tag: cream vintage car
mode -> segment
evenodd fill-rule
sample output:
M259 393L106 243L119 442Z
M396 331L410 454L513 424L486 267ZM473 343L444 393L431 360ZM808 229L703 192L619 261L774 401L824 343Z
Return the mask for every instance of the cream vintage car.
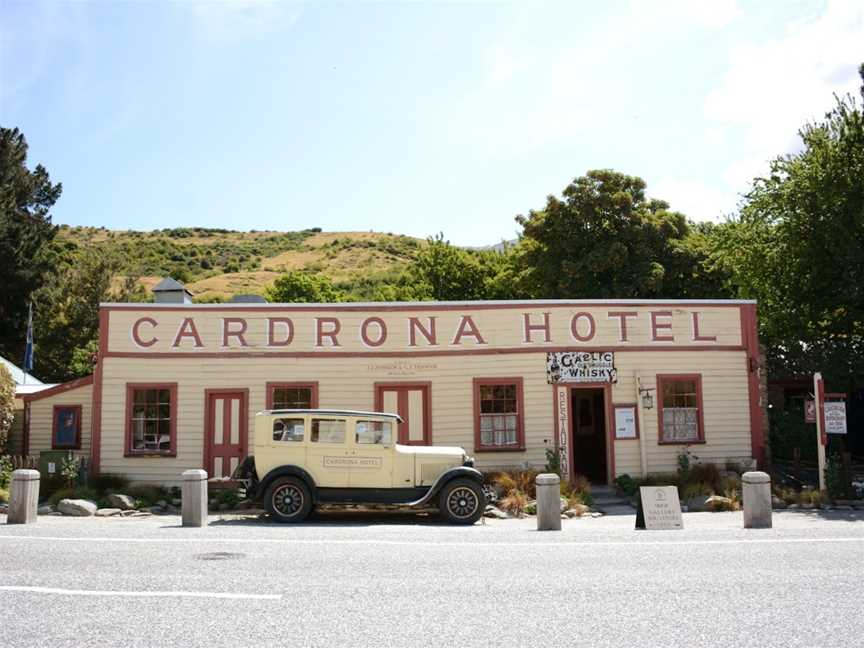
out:
M394 443L397 425L403 421L395 414L342 410L269 410L260 412L255 417L254 452L239 465L231 478L243 484L248 497L261 499L273 519L280 522L301 522L320 503L388 504L414 508L436 508L447 521L457 524L474 524L484 512L486 500L482 484L482 475L461 447L410 446Z

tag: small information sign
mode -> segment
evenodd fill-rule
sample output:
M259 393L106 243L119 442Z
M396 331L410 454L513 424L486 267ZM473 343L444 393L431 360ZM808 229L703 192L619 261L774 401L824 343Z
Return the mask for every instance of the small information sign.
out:
M615 405L615 439L634 439L638 438L637 429L636 406L621 406Z
M640 495L638 499L636 529L659 530L683 529L683 521L677 488L672 486L648 487L642 486L640 490Z
M824 404L825 430L827 434L847 434L845 401L826 401Z

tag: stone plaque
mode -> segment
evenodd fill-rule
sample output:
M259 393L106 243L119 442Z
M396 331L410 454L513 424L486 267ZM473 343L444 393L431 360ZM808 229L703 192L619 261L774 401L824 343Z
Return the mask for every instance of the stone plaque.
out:
M648 487L642 486L640 490L637 512L636 529L658 530L683 529L683 522L677 488L672 486Z

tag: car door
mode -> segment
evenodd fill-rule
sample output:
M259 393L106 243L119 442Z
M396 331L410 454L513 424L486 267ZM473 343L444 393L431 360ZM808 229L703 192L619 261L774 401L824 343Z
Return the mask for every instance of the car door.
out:
M393 487L394 421L374 419L356 418L348 428L353 430L351 442L350 484L351 488L365 488L388 489Z
M350 484L350 468L351 458L348 434L348 418L331 415L312 416L310 419L310 429L308 433L307 457L306 468L319 488L347 488Z

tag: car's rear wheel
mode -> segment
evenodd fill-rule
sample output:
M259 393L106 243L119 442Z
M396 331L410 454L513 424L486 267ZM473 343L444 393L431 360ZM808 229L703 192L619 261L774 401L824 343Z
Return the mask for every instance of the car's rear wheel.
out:
M447 483L443 488L439 497L439 506L442 517L449 523L467 525L474 524L484 513L486 499L480 484L470 479L456 479Z
M283 523L295 523L303 521L311 512L313 503L309 488L301 479L294 477L283 477L276 480L268 486L264 500L267 511L275 521Z

